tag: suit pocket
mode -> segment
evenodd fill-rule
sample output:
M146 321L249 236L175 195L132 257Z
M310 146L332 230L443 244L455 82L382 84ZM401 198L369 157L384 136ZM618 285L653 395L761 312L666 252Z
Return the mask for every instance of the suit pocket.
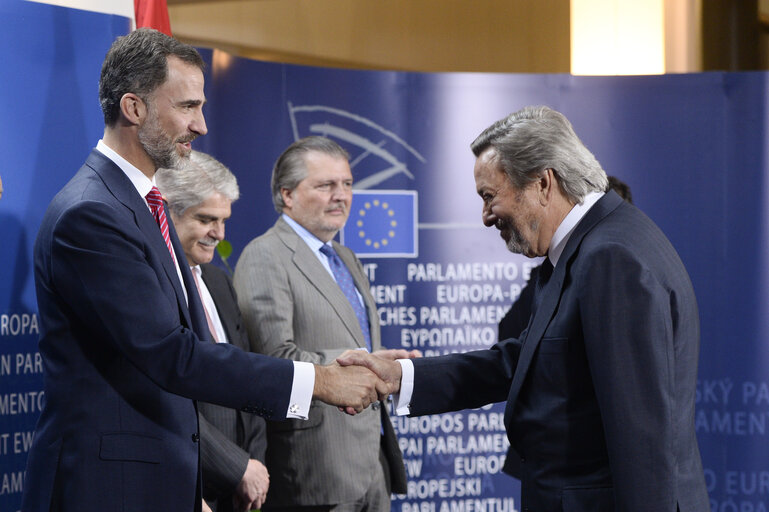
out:
M568 338L564 337L559 337L557 338L543 338L540 342L538 349L538 352L542 354L556 354L565 353L568 348Z
M100 452L100 458L103 460L139 462L157 464L161 463L162 443L161 439L154 437L136 433L106 433L101 435Z
M565 488L562 492L562 508L563 512L581 512L585 511L598 512L615 512L613 487L597 487L595 488Z

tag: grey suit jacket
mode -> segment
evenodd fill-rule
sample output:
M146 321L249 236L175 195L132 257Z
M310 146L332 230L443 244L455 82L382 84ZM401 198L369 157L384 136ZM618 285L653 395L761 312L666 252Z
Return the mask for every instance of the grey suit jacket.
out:
M264 354L325 365L346 350L365 347L365 341L353 309L335 281L306 244L281 217L269 231L250 242L243 252L236 267L234 281L253 350ZM379 462L382 419L387 419L384 429L391 428L388 416L382 414L378 403L356 416L343 415L334 407L313 400L308 421L268 422L267 466L272 477L267 504L277 506L334 504L361 498L371 483ZM371 328L372 349L380 349L379 323L375 304L360 262L349 249L334 243L335 250L348 268L365 303ZM403 466L396 446L398 465Z
M252 458L263 462L266 449L266 432L264 419L258 416L204 402L199 402L201 442L201 467L202 465L204 495L215 512L226 512L232 510L231 496L244 474L248 460ZM237 298L230 279L225 272L214 265L206 264L201 266L202 278L212 297L229 343L243 350L249 351L249 339L237 303Z

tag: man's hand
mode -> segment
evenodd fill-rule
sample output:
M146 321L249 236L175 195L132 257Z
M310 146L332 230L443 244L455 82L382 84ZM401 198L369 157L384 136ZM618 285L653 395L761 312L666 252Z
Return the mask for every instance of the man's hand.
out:
M346 410L350 414L360 413L373 402L389 394L387 385L373 373L363 366L353 366L343 367L336 363L325 366L315 365L315 381L313 397L331 405L335 405Z
M409 351L402 349L381 349L373 352L373 355L385 359L393 361L397 359L412 359L421 357L424 355L420 351L416 349ZM349 352L347 351L340 356L343 357Z
M249 459L246 470L232 497L234 509L237 511L248 512L253 509L260 509L265 500L269 486L269 474L266 467L260 462L254 459Z
M202 500L202 512L212 512L211 508L208 505L205 500Z
M400 392L400 383L402 371L401 364L394 360L397 358L409 358L410 353L404 350L389 350L377 351L373 355L361 350L348 350L335 360L343 367L358 366L366 367L374 373L385 383L387 391L383 397L380 392L380 398L383 399L390 394ZM392 356L396 354L405 353L407 357ZM417 351L412 351L415 357Z

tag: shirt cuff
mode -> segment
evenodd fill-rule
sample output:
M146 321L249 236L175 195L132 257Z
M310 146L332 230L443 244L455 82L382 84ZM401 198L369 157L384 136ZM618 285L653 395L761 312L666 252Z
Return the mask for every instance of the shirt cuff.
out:
M414 369L413 362L409 359L398 359L397 362L401 364L402 374L400 388L400 392L392 395L396 415L403 416L410 414L410 402L413 394L414 374Z
M308 416L314 388L315 378L315 372L313 363L306 362L294 361L294 373L288 411L286 418L307 420Z

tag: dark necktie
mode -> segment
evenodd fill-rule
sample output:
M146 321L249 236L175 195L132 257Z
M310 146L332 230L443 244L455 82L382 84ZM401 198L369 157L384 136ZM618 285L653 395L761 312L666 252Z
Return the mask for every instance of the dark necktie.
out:
M173 248L170 239L169 229L164 207L162 197L157 187L153 186L149 193L145 197L153 215L161 231L163 237L172 259L175 263L175 258Z
M546 258L539 268L533 301L532 316L533 317L542 300L544 293L543 295L542 291L552 275L554 268L548 257Z
M338 284L350 303L355 313L361 328L366 344L367 349L371 352L372 348L371 343L369 323L365 308L358 297L353 279L349 271L339 257L335 250L330 245L324 244L320 250L323 254L327 256L331 270Z

